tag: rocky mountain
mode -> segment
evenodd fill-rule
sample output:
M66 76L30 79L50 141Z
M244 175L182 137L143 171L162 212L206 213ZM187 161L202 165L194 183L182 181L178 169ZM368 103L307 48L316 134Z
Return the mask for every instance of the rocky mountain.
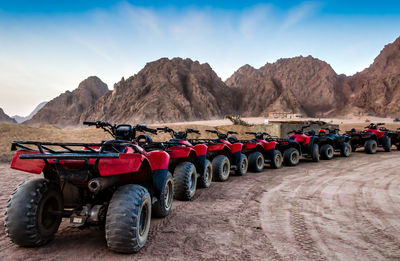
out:
M2 108L0 108L0 122L11 123L17 123L14 119L10 117L4 112Z
M166 58L163 58L156 61L149 63L137 74L127 79L122 79L119 83L115 84L113 91L108 93L98 100L94 106L82 114L80 121L89 120L103 120L122 123L155 122L167 122L217 118L223 117L225 114L233 111L232 95L231 90L225 84L216 74L207 63L203 64L187 59L175 58L171 60Z
M108 92L108 86L97 77L91 76L79 84L78 88L71 92L67 91L50 101L29 120L24 122L31 125L46 124L51 124L62 127L76 125L80 124L80 118L82 113L95 104L98 99Z
M384 48L376 58L371 66L361 72L349 77L348 82L352 89L354 94L351 97L351 101L355 106L360 108L370 114L381 116L400 116L400 37L392 43L385 46Z
M226 80L226 84L237 92L236 98L237 112L245 116L261 116L268 112L281 111L300 113L309 116L338 116L346 114L366 114L396 117L400 117L400 37L396 41L386 46L376 58L373 64L368 68L361 72L349 77L342 75L337 75L330 65L325 62L309 56L281 59L272 64L268 63L259 69L246 65L242 67Z
M330 65L323 61L314 58L310 56L306 57L300 57L281 59L272 64L268 63L259 69L255 69L248 65L243 66L227 79L226 84L232 88L236 89L239 94L237 103L242 105L237 108L239 113L246 116L258 116L273 111L288 111L317 117L316 112L325 114L330 112L339 106L343 98L343 91L339 85L340 78L331 67Z
M47 104L47 101L41 103L27 116L22 116L16 115L12 117L12 118L16 120L17 123L21 123L25 121L29 120L41 109Z
M328 63L309 56L280 59L273 63L268 63L257 69L247 65L242 66L229 78L224 83L207 63L203 64L189 59L176 58L172 59L163 58L149 63L136 75L115 84L113 91L108 91L107 86L98 77L90 77L81 83L76 90L62 94L45 105L32 119L27 121L28 124L54 124L59 126L76 125L85 120L104 120L117 123L133 123L144 122L148 123L185 121L220 118L228 114L237 114L243 116L263 116L273 111L300 113L309 116L332 116L368 114L382 116L400 117L400 38L384 48L369 68L352 76L338 75Z

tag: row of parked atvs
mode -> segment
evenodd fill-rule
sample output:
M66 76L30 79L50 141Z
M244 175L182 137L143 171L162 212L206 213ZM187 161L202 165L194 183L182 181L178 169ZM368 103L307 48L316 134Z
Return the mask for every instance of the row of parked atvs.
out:
M385 151L390 151L393 143L399 150L400 132L387 130L378 124L371 124L363 131L352 130L340 136L338 129L320 129L318 134L313 130L304 132L311 125L305 125L301 129L289 132L288 139L275 138L265 133L245 132L255 138L247 140L239 140L234 136L235 132L221 133L215 130L206 130L216 135L216 139L188 139L188 135L192 133L200 134L198 130L190 129L177 132L168 127L152 129L144 125L114 125L100 121L83 123L101 128L112 135L114 139L95 143L61 143L18 141L12 142L12 150L17 150L11 164L11 168L37 174L43 173L44 178L29 180L19 185L12 194L7 206L5 224L7 236L16 244L27 247L40 246L50 241L58 229L62 218L69 218L70 226L82 228L91 225L96 225L105 229L105 235L108 247L117 252L129 253L139 251L145 244L149 233L151 217L163 218L170 214L174 198L180 200L191 200L194 196L197 188L208 188L213 180L220 181L227 181L231 171L237 175L245 175L248 169L254 172L261 172L266 162L272 168L280 168L283 164L289 166L298 165L300 157L305 157L317 162L320 158L330 160L337 151L342 157L347 157L359 147L364 146L367 153L375 153L378 147L383 147ZM161 131L170 133L173 138L165 142L154 142L147 133L156 134Z

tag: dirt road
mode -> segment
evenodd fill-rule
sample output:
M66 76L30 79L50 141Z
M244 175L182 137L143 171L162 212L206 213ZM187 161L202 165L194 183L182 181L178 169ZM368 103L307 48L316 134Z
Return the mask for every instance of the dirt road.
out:
M144 249L136 255L121 255L111 252L105 247L104 232L94 229L81 230L69 228L63 223L53 242L41 248L31 249L20 248L12 244L5 236L4 229L0 228L0 260L57 260L61 259L76 260L104 259L113 260L117 258L123 260L198 260L202 259L219 260L373 260L400 260L400 152L395 151L390 153L381 152L375 155L369 155L359 152L355 153L348 160L338 157L330 161L315 163L304 161L297 167L287 167L277 170L266 169L263 173L250 173L243 177L233 177L226 183L213 183L210 189L201 190L193 202L175 202L173 213L164 220L153 220L150 237ZM37 177L9 170L7 165L3 164L0 167L0 211L4 213L5 204L14 187L24 179ZM4 226L4 215L0 219L0 227Z

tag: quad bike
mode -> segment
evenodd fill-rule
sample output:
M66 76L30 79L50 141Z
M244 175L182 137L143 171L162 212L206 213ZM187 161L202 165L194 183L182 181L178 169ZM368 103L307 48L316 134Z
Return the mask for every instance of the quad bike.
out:
M133 126L127 125L112 125L108 123L99 122L84 122L85 125L93 125L111 134L115 139L98 143L59 143L28 141L12 141L12 150L17 150L11 164L12 169L38 174L43 173L43 178L28 180L18 186L13 192L7 205L5 224L7 236L16 244L25 247L34 247L43 245L49 242L57 231L62 218L69 218L70 226L82 228L93 224L104 228L107 245L113 251L125 253L137 252L145 245L149 232L151 216L164 217L170 213L173 199L173 179L171 174L168 170L169 154L163 151L153 151L148 153L134 143L136 131L157 132L142 125Z
M256 135L260 138L265 140L268 142L276 142L276 150L280 151L283 156L283 163L287 166L294 166L298 165L300 158L301 145L297 142L293 140L289 139L285 139L271 136L271 135L266 132L262 132L264 133L256 133Z
M395 131L393 131L389 132L389 133L391 140L392 144L396 146L397 150L400 150L400 128L399 128Z
M289 140L292 141L297 142L299 145L299 155L300 155L307 158L311 158L313 162L318 162L320 158L319 149L319 137L315 135L315 131L313 130L306 132L308 133L304 133L305 129L310 127L310 125L306 125L301 127L301 129L295 130L288 132L289 136ZM284 153L284 159L286 158L288 162L290 158L294 155L292 154L287 153L286 156Z
M246 132L245 134L254 135L254 139L250 140L239 140L233 143L239 142L244 143L243 152L248 158L249 166L249 170L256 172L261 172L264 168L264 164L268 162L272 168L277 169L281 167L283 160L282 154L277 148L278 142L274 141L268 141L263 138L267 133Z
M215 130L205 130L208 132L216 134L218 138L216 139L189 139L190 143L195 145L199 144L203 144L207 145L208 149L207 154L207 158L211 160L212 164L213 176L215 180L220 181L225 181L229 178L230 170L234 170L236 175L240 175L241 176L247 173L248 164L248 160L245 154L242 154L243 144L237 141L236 137L229 135L238 134L233 131L229 131L226 133L221 133Z
M318 135L319 139L318 140L318 144L320 147L320 154L322 159L329 160L333 158L335 152L340 152L342 157L349 157L351 153L350 137L346 134L342 135L339 135L339 128L330 129L326 129L320 129Z
M191 200L195 194L197 186L204 188L208 188L211 184L212 178L212 166L210 161L206 158L207 152L207 146L203 144L193 145L187 141L187 135L190 133L199 133L199 130L189 129L185 131L176 132L172 129L168 127L157 128L158 131L162 131L171 134L172 138L166 142L153 142L148 135L142 135L138 137L138 142L145 150L162 149L169 153L170 157L169 166L169 170L172 174L174 179L175 198L181 200Z
M378 147L383 147L386 152L391 152L391 141L390 134L388 130L379 130L377 127L385 124L381 123L376 124L371 123L362 131L358 131L354 128L346 133L348 135L351 137L351 142L352 152L356 151L356 149L360 147L364 147L366 153L371 154L375 154Z
M395 131L388 130L386 127L380 127L379 130L382 131L386 131L391 139L391 144L395 145L398 151L399 149L400 151L400 128L399 128ZM385 124L383 123L378 124L381 126Z

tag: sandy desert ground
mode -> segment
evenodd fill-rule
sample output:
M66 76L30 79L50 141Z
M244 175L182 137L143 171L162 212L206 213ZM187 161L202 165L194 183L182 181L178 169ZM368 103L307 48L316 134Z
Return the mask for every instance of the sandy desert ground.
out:
M146 245L137 255L122 255L113 253L106 248L104 232L93 228L82 230L67 227L67 222L63 223L53 242L41 248L28 249L15 246L6 238L4 230L0 228L0 255L2 260L91 260L95 259L120 260L280 260L400 260L400 177L398 169L400 165L400 151L393 151L390 153L380 152L375 155L368 155L358 151L347 159L336 157L332 160L315 163L304 160L296 167L287 167L277 170L266 169L261 173L249 173L243 177L232 176L226 183L213 183L209 189L201 189L192 203L175 201L172 214L165 219L153 220L149 239ZM0 164L0 211L4 213L6 202L14 187L23 180L37 176L10 170L7 164ZM4 226L4 215L0 219L0 226Z

